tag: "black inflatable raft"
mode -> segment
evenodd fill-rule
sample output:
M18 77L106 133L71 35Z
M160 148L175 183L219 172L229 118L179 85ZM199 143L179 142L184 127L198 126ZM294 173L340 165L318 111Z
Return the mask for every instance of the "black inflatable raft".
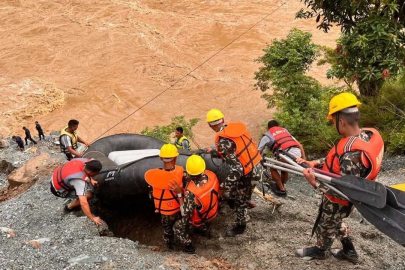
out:
M94 178L99 181L98 188L94 191L102 202L114 204L117 203L129 203L142 201L148 198L148 186L144 178L145 172L153 168L162 167L162 162L158 156L160 148L165 143L152 137L136 134L118 134L102 138L93 143L85 153L84 157L97 159L102 163L103 168L100 174ZM213 158L207 153L202 155L206 163L207 169L213 171L218 177L220 181L226 177L229 171L227 166L223 163L221 159ZM186 159L194 153L186 150L179 150L180 154L177 159L177 165L185 167Z

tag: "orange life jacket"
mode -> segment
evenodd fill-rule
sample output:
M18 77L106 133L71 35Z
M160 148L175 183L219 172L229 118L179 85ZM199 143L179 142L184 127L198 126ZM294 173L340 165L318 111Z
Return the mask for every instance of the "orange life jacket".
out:
M190 181L186 189L195 195L195 201L199 207L194 209L191 219L191 223L195 226L198 227L204 224L204 222L208 222L214 219L217 215L219 202L218 203L219 182L216 176L213 172L207 170L203 173L208 176L208 181L202 187L197 187L193 181Z
M367 169L367 175L362 177L374 181L376 178L380 170L382 162L384 150L384 143L380 133L376 129L370 128L363 128L364 131L368 131L372 133L372 135L368 143L357 137L348 137L342 138L334 148L332 148L326 158L324 165L323 170L331 172L340 175L340 158L344 153L348 152L361 151L361 162ZM326 197L332 202L348 206L349 202L345 200L341 200L333 196L325 194Z
M287 129L277 126L276 126L269 129L269 133L274 137L275 141L275 142L271 148L272 151L276 150L277 148L281 148L281 150L286 150L292 147L299 147L299 143L295 140L293 138Z
M243 123L230 123L221 131L217 132L215 141L217 150L218 150L217 144L220 138L221 137L229 139L235 142L236 146L235 154L239 161L242 165L244 170L244 175L250 173L255 165L260 162L261 158L260 152L257 149L257 147L252 138L246 127Z
M178 184L182 186L183 172L183 168L180 166L175 166L175 169L172 171L167 171L160 169L151 169L145 173L145 179L148 184L154 188L152 194L154 201L156 212L160 213L164 215L173 215L180 211L180 206L178 198L176 193L170 190L168 184L174 179Z
M70 161L59 167L54 171L52 181L53 186L56 191L63 189L67 191L74 190L74 187L69 184L70 181L74 179L80 179L86 182L87 175L84 171L85 163L91 160L90 159L84 158L77 158Z

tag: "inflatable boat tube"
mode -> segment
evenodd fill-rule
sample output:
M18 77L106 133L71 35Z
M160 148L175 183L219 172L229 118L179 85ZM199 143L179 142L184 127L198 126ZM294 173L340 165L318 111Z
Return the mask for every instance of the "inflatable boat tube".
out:
M102 171L95 178L99 183L95 191L98 198L103 202L110 204L124 204L142 201L148 198L149 193L149 189L144 177L145 172L150 169L162 167L162 162L158 156L160 149L164 142L151 137L137 134L118 134L102 138L93 143L85 153L83 157L97 159L102 163L103 167ZM220 181L224 180L228 174L229 170L226 164L220 159L216 158L212 158L210 154L203 154L207 169L212 171L216 174ZM179 150L180 154L177 159L177 164L185 168L186 160L194 152L186 150Z

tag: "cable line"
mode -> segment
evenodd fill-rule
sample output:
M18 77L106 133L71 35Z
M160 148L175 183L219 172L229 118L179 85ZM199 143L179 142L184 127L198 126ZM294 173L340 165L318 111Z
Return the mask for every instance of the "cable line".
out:
M164 90L155 96L138 108L111 127L104 132L95 139L92 142L92 143L107 133L126 120L134 114L143 108L162 95L192 73L209 61L220 53L228 47L255 27L268 17L271 15L287 3L289 1L286 1L280 5L272 11L266 15L258 21L229 43L225 46L223 47L211 56L179 79Z

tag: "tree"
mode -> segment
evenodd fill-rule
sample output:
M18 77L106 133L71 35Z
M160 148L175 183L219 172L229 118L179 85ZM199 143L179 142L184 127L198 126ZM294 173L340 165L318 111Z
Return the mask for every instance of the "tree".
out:
M317 27L327 32L334 23L342 27L342 36L338 39L336 49L328 52L327 58L332 67L327 73L328 77L342 79L349 85L357 83L361 96L377 96L385 79L391 76L395 76L402 72L405 62L405 2L392 0L376 1L355 0L333 1L302 0L308 7L309 11L300 10L297 14L297 18L307 18L316 17L316 21L321 23Z
M172 122L169 124L165 126L159 126L157 125L152 128L154 129L150 129L147 127L141 131L141 134L145 135L150 136L168 143L172 142L170 136L170 134L174 132L175 129L179 126L183 127L184 135L193 140L194 136L192 129L199 121L200 119L199 118L195 118L191 119L187 122L184 116L175 116L171 118Z
M293 135L299 139L306 149L313 153L321 153L332 146L338 135L335 131L332 126L327 123L326 118L328 110L328 103L332 95L342 90L331 87L324 87L313 78L306 75L305 74L319 55L320 47L311 41L312 35L293 28L285 40L275 40L264 49L265 54L256 61L264 65L254 74L257 81L255 87L265 92L271 87L273 92L270 94L266 93L261 96L268 101L268 108L278 107L275 114L277 121L288 129Z

